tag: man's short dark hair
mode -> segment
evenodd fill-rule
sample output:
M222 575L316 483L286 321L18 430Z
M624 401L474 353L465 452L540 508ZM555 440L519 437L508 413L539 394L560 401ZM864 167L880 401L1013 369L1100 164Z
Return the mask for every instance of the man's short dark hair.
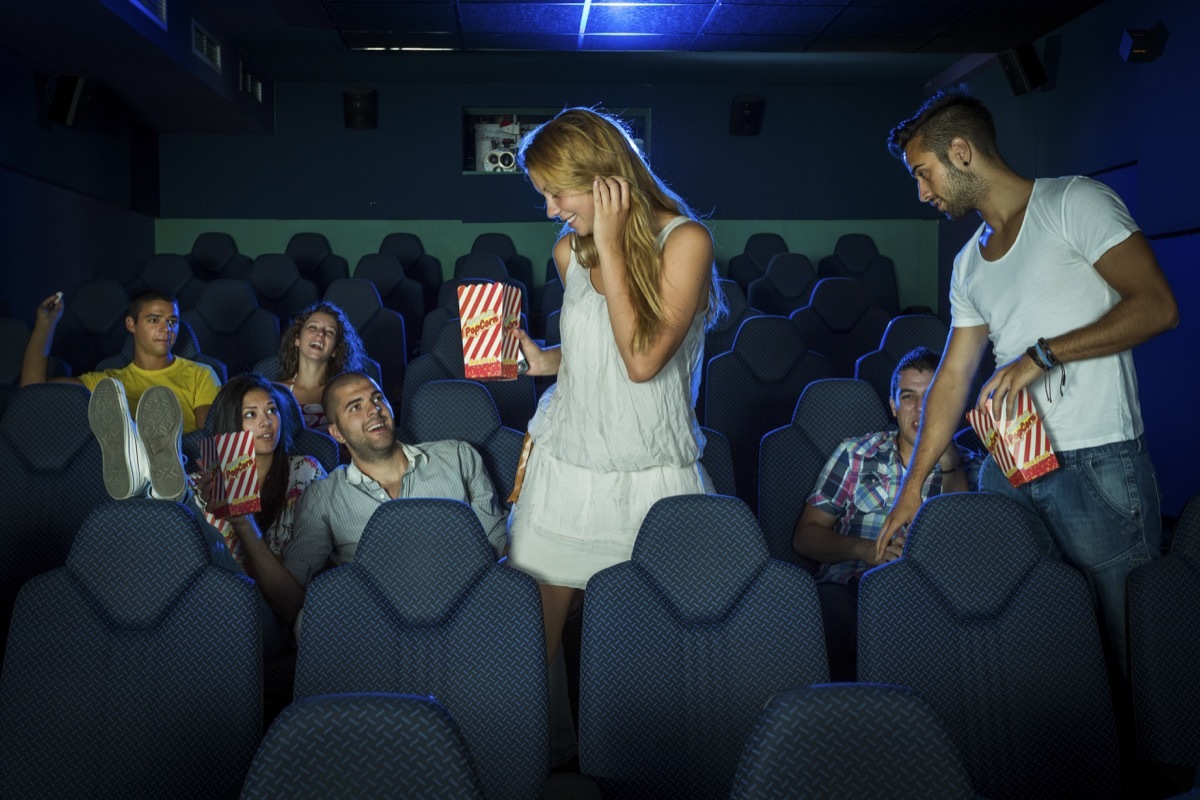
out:
M999 160L994 120L990 112L983 103L969 94L964 83L940 89L923 104L915 115L892 129L888 141L888 149L895 158L904 159L906 145L919 138L924 148L932 152L945 164L949 166L949 148L953 139L960 136L967 140L976 151L991 159Z
M340 409L335 407L334 396L341 386L353 380L362 379L374 383L373 379L365 373L356 371L346 371L338 374L328 381L322 393L322 404L325 416L329 424L337 424L337 414Z
M138 321L141 311L145 305L151 302L160 301L171 303L178 313L178 303L175 297L168 293L155 289L146 289L135 295L131 300L127 312L127 316L133 319L135 323Z
M916 370L920 372L936 372L940 359L939 355L925 347L919 347L902 356L891 376L889 396L894 400L898 390L901 373L906 370Z

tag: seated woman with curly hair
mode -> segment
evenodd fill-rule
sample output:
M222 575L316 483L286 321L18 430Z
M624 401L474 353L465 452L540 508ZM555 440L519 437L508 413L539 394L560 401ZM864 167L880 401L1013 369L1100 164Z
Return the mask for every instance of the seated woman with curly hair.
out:
M365 349L357 332L340 307L326 302L319 302L298 313L282 335L279 354L280 370L276 380L292 393L301 407L306 427L326 433L329 425L321 400L323 389L328 381L341 372L362 370L365 358Z

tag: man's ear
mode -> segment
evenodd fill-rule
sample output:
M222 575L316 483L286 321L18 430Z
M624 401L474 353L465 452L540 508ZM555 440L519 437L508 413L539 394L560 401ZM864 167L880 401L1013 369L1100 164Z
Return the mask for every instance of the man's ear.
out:
M888 401L891 410L892 418L898 421L897 407L896 402L894 397L889 397Z
M973 157L973 150L970 144L965 138L958 136L951 141L949 152L949 156L952 163L957 167L965 167L969 165Z
M135 319L131 316L127 315L125 318L125 325L127 332L134 333L136 327L136 323Z
M340 432L336 424L334 423L330 423L327 429L328 434L340 444L346 444L346 439Z

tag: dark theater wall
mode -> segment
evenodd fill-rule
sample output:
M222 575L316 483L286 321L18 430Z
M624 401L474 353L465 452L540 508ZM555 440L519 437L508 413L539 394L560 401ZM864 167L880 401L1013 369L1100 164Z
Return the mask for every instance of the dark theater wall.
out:
M525 222L543 218L534 197L519 175L462 175L462 109L484 107L559 109L566 105L602 105L615 112L628 107L651 108L650 162L698 210L719 219L897 219L914 215L910 189L883 145L887 129L920 98L920 87L838 87L835 73L824 86L732 85L716 84L611 86L412 84L379 85L379 129L346 131L342 122L342 84L280 84L276 96L276 134L272 136L162 136L162 216L183 218L352 219L454 219L483 222ZM759 136L734 136L729 133L730 101L739 92L756 92L766 99L765 123Z
M147 135L112 96L97 87L80 130L47 121L39 115L36 65L0 45L0 189L0 301L16 316L31 322L35 305L55 290L67 290L96 275L126 278L154 251L154 218L134 210L139 198L156 195L156 191L134 190L135 141L145 145Z

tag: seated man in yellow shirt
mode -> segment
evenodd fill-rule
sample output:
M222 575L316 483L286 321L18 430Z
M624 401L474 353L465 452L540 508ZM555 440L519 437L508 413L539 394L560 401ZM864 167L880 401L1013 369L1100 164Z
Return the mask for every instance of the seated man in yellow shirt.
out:
M88 414L103 450L105 486L113 497L120 499L138 494L143 487L141 462L148 460L149 476L159 476L162 480L153 482L153 495L177 500L184 492L182 469L179 465L179 436L202 426L221 384L212 368L171 354L179 329L178 303L168 294L150 289L133 297L124 323L133 336L134 354L132 362L124 367L51 380L83 385L93 392ZM22 363L21 386L47 381L47 361L56 327L65 307L60 293L47 298L37 309L36 321ZM96 421L115 419L108 411L115 405L123 409L128 418L130 405L138 409L139 422L145 415L149 422L136 437L132 425L117 428L110 424L98 429ZM149 394L159 402L141 403L150 387L165 387L177 400L182 413L182 430L167 408L161 416L154 411L163 404L161 391ZM155 424L158 417L168 422Z

